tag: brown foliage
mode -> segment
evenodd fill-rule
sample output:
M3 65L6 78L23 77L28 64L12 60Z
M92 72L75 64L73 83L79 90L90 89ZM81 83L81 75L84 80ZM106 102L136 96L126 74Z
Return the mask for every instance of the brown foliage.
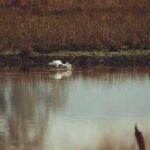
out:
M56 0L19 0L14 2L14 5L16 2L17 7L12 6L8 8L7 7L0 9L0 49L4 50L8 48L13 49L19 48L20 49L30 47L30 49L45 50L68 49L89 49L108 50L133 49L150 49L150 5L148 0L129 0L125 2L121 0L109 0L105 1L101 0Z

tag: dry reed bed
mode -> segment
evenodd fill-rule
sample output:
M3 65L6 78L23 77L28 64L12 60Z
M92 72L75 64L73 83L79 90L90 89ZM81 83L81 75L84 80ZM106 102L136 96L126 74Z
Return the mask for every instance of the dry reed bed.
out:
M65 1L57 0L50 0L44 2L48 5L41 4L41 0L37 1L31 0L32 4L26 2L23 8L21 7L5 7L0 9L0 50L13 49L21 49L36 50L42 52L54 50L61 50L65 49L74 50L83 49L92 50L94 49L99 50L142 49L150 49L150 5L148 0L129 0L125 4L119 0L108 0L108 2L102 3L102 0L95 0L92 2L88 0L84 1L80 0L77 1L73 0L63 0Z

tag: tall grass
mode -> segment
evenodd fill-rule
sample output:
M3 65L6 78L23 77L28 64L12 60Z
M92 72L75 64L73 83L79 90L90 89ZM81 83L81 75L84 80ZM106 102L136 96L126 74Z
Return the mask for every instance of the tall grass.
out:
M94 49L99 50L107 50L136 49L150 49L150 7L149 0L129 0L125 1L119 0L109 0L105 1L101 0L47 0L44 1L40 0L22 0L13 2L9 1L9 8L7 2L3 0L0 10L0 50L11 49L24 49L41 51L42 52L54 50L61 50L65 49L74 50L83 50L81 49L92 50Z

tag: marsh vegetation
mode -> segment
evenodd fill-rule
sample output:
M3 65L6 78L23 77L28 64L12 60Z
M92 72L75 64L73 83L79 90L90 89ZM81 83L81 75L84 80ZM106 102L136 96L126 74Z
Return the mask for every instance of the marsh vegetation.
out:
M29 51L48 52L59 50L97 50L101 51L102 50L115 51L131 49L150 49L150 7L149 0L127 0L126 2L121 0L108 0L104 2L103 0L57 0L30 0L32 1L24 0L0 0L0 50L11 50L13 51L17 49L21 50L24 49Z

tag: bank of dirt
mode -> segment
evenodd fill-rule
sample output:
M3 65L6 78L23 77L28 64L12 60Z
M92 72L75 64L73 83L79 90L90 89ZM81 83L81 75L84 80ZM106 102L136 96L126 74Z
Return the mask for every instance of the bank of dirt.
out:
M62 51L47 53L40 53L36 52L26 53L1 53L0 56L0 66L47 66L49 61L58 60L62 60L62 62L66 62L67 61L76 66L94 66L98 65L107 66L140 66L144 67L150 66L150 51L148 50L140 50L142 51L136 50L138 51L133 50L130 50L126 51L120 51L113 52L101 51L102 52L95 51L80 51L76 52L72 51Z

